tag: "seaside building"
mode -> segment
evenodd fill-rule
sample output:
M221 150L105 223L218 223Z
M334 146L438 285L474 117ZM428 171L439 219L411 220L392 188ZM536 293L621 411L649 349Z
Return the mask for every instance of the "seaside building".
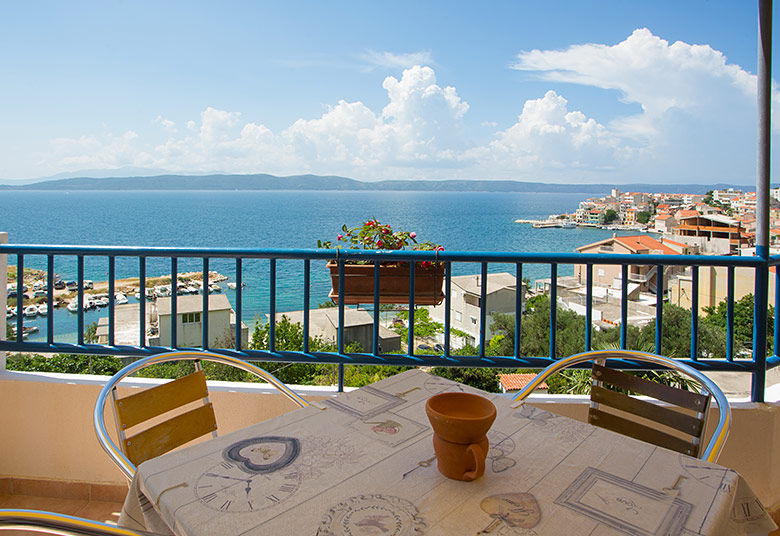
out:
M203 321L202 317L203 297L198 295L177 296L177 329L176 340L179 347L195 347L200 346L203 340ZM211 294L208 300L208 340L210 346L216 346L219 341L229 338L235 331L235 313L231 306L227 297L223 294ZM156 338L153 334L149 336L149 345L171 346L171 329L172 299L168 297L158 298L156 303L157 309L158 333ZM242 321L241 326L242 341L244 345L248 342L248 328Z
M669 244L646 235L620 236L613 237L577 248L578 253L634 254L663 254L668 255L689 254L696 248L675 242ZM658 277L656 266L651 266L629 265L628 284L633 283L637 285L640 292L647 292L656 293ZM612 265L593 265L593 276L595 284L602 286L610 286L614 288L621 288L622 270L620 266ZM574 266L575 276L580 284L586 284L586 265L579 264ZM674 266L666 266L664 272L664 276L668 276L682 269Z
M724 205L730 206L733 199L737 198L743 194L743 190L736 190L733 188L729 188L725 190L713 190L712 195L713 200Z
M681 211L676 217L679 223L677 233L682 237L693 237L705 240L714 245L720 242L718 250L727 253L735 254L742 248L750 245L750 239L745 234L745 230L739 221L731 217L718 214L701 214L696 211ZM701 240L697 243L703 244Z
M344 308L344 344L358 343L364 351L370 351L373 346L373 315L367 311L360 309ZM334 308L319 308L309 310L309 321L310 337L314 338L318 337L327 342L336 343L338 335L338 310ZM381 352L392 352L401 350L401 336L381 324L379 330L379 347ZM281 322L284 316L292 323L304 324L303 310L275 314L276 322Z
M480 314L482 287L482 280L481 275L452 276L451 281L452 290L450 318L452 327L466 333L468 338L462 343L476 344L480 337ZM504 273L487 274L486 304L488 320L486 328L486 341L492 337L490 326L489 316L496 312L514 315L516 295L516 279L512 274ZM445 302L440 305L428 307L431 319L437 322L444 323L445 311ZM524 303L525 292L522 293ZM523 284L523 291L527 290Z
M673 215L667 212L662 212L664 213L657 214L653 220L653 231L660 233L665 233L672 234L677 227L677 223Z

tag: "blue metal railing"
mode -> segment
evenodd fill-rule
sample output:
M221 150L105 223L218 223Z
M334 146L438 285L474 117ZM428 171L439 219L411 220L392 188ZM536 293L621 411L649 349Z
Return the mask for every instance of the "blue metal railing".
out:
M767 311L756 307L754 317L753 359L735 359L733 339L734 323L734 273L736 268L755 269L755 296L768 293L768 277L759 277L780 263L780 256L764 259L757 257L668 255L618 255L614 254L402 251L187 248L155 248L0 244L0 255L16 255L17 289L22 291L25 256L44 255L47 260L47 303L53 306L54 258L60 256L75 256L77 260L78 332L76 344L56 340L53 313L47 317L47 341L29 342L23 339L23 300L16 300L16 340L0 341L0 351L50 352L115 355L120 356L144 356L180 348L177 338L177 285L180 259L202 259L203 295L201 315L203 349L251 360L338 364L343 374L343 364L356 364L543 368L562 356L556 355L556 307L550 307L549 355L545 356L522 356L520 342L522 316L516 314L514 356L487 356L487 285L482 283L480 291L480 324L477 356L456 356L451 354L451 284L454 263L479 263L482 281L486 281L491 264L514 265L516 278L515 312L522 311L524 297L522 281L524 264L549 265L551 281L557 281L559 265L584 265L586 276L586 329L583 351L592 350L593 266L620 265L622 281L629 281L629 266L648 266L655 270L658 287L663 288L665 269L671 266L692 267L693 290L698 288L698 267L726 267L728 271L727 344L723 358L702 358L698 356L698 292L692 292L690 355L686 362L699 369L715 371L739 371L753 374L753 401L763 401L763 384L767 369L778 365L779 313L775 306L774 351L772 357L765 356ZM344 264L350 261L374 262L373 344L369 351L362 353L345 353L344 320L346 307L342 299L338 304L338 328L335 352L314 352L309 348L311 260L338 261L338 295L342 296L345 283ZM138 258L139 290L139 345L116 345L116 309L111 298L108 315L108 344L93 344L84 342L84 261L92 257L108 258L109 296L114 296L117 258ZM445 269L444 352L440 355L414 354L415 261L443 262ZM408 350L406 354L383 354L379 348L379 263L389 261L410 261ZM232 259L235 263L235 349L209 349L208 280L211 259ZM269 344L266 350L247 349L242 343L241 322L243 304L244 260L265 258L269 263ZM277 306L277 264L279 260L301 261L303 274L300 293L303 313L303 347L301 351L281 351L276 348L275 329ZM147 318L145 295L147 259L170 258L171 278L171 346L150 346L146 344ZM625 350L628 320L628 284L621 284L620 346ZM663 294L657 291L655 353L663 354L662 338ZM780 299L780 274L775 272L775 305ZM557 303L557 284L551 284L551 303ZM640 368L636 363L625 362L624 369Z

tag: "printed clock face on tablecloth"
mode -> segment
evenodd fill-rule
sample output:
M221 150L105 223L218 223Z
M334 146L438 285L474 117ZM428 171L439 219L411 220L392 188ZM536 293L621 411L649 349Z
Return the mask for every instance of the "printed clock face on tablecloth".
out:
M292 465L300 453L300 442L297 438L274 436L265 436L240 441L229 446L223 452L224 461L208 469L200 475L195 484L195 493L201 503L215 510L234 513L245 513L273 507L290 497L300 488L301 477Z

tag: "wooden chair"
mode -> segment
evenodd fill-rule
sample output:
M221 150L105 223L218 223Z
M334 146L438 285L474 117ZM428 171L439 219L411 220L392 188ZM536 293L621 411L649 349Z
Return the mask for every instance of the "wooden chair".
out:
M109 524L73 516L45 511L22 509L0 509L0 531L8 530L63 535L114 536L147 536L151 533L135 531Z
M712 462L716 461L728 435L731 421L731 409L725 396L718 386L701 372L686 364L660 355L624 350L608 350L582 353L559 360L543 370L522 390L513 399L524 400L544 381L554 373L581 363L593 361L592 374L591 401L588 418L590 423L640 440ZM619 371L605 365L607 359L621 359L651 363L687 375L701 385L701 392L697 393L661 384ZM709 408L713 399L717 402L719 413L718 423L706 448L702 448ZM635 393L653 399L652 401L630 395L625 392Z
M138 464L208 434L216 435L217 425L213 407L208 398L208 391L204 372L200 368L200 361L210 361L231 365L246 371L273 385L300 407L309 406L307 402L268 372L252 364L239 359L209 352L184 351L164 353L145 358L130 364L114 375L103 388L96 402L93 418L95 430L100 444L128 479L132 479ZM148 366L165 362L183 360L196 361L196 371L184 377L120 398L116 388L121 380ZM104 420L104 412L109 394L112 399L120 446L116 445L107 433Z

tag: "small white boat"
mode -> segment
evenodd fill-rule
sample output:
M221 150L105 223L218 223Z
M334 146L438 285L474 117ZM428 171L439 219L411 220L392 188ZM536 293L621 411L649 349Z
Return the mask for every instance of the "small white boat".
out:
M38 315L39 311L38 312L38 307L34 305L31 305L24 308L24 316L27 317L35 317Z
M209 285L209 293L218 293L222 292L222 288L218 285L216 284L213 284Z
M97 300L98 305L104 307L109 305L110 303L108 296L104 296Z
M15 308L9 307L7 307L6 314L6 318L11 318L16 316L16 312Z
M43 303L37 306L38 312L41 316L47 316L48 314L48 305L45 303Z
M124 294L120 292L115 294L115 298L117 306L118 305L126 304L128 303L128 299L127 298Z
M67 310L75 314L78 310L78 304L77 300L75 300L70 302L67 306Z
M154 288L155 295L158 297L167 297L171 296L171 287L162 285Z

